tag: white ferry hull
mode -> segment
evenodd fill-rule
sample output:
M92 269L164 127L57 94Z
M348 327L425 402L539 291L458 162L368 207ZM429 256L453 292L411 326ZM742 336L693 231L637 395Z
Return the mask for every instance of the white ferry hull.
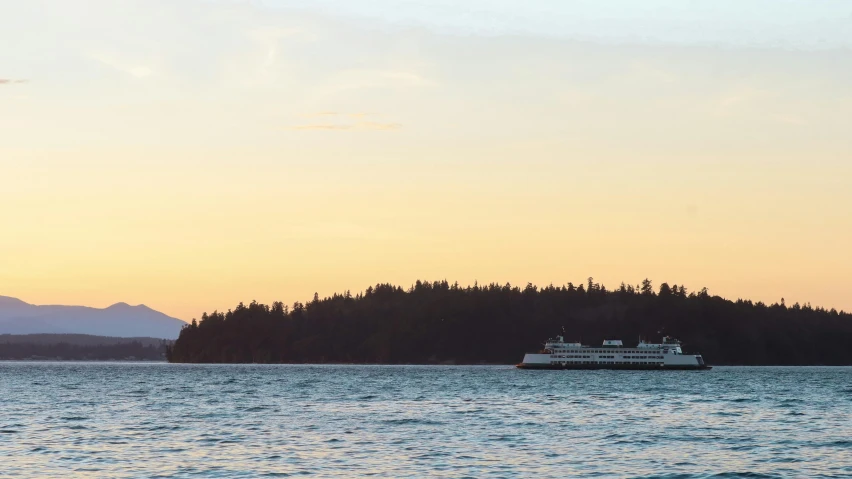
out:
M702 365L649 365L627 364L565 364L519 363L516 367L520 369L559 370L648 370L652 371L673 370L707 370L712 369L712 366Z
M671 350L646 348L597 348L584 346L568 345L564 343L548 343L549 352L533 353L526 354L523 360L517 367L523 369L578 370L708 370L712 368L704 362L702 355L683 354L678 346L677 352Z

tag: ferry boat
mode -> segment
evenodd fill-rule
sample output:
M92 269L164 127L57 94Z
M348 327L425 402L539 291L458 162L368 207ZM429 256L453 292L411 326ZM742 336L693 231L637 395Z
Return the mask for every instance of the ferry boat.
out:
M636 347L625 347L621 340L605 340L600 347L587 346L580 343L565 342L563 336L558 336L547 341L539 353L526 354L522 362L516 366L522 369L612 369L635 370L710 370L711 366L706 365L702 356L684 354L679 341L667 336L663 338L662 343L647 343L641 340Z

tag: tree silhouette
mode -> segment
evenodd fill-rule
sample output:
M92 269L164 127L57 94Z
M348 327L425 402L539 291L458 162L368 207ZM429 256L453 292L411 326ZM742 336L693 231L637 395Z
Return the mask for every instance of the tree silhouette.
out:
M233 311L206 313L182 330L174 346L166 350L170 362L221 362L468 363L517 363L525 352L539 350L543 340L566 328L566 338L596 344L606 338L658 338L660 331L683 340L689 351L700 352L712 364L852 364L852 314L812 307L772 305L741 299L734 301L710 295L706 287L688 296L685 286L670 287L663 282L656 295L648 278L637 289L626 284L612 292L588 279L589 291L584 285L546 286L541 288L529 283L522 289L508 284L462 286L445 281L419 281L407 288L383 283L368 287L363 294L335 294L322 300L317 294L307 305L296 301L290 309L279 301L268 306L253 301L247 306L240 302Z
M642 281L641 288L640 290L642 294L648 296L652 296L654 293L652 283L650 279L646 278L646 279Z

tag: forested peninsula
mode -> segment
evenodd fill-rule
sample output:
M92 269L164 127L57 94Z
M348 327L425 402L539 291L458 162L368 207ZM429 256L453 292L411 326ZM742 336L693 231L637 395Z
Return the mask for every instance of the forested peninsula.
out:
M443 281L417 281L410 289L383 283L355 295L348 292L289 306L277 301L271 305L242 303L228 313L212 312L184 327L175 343L166 350L167 360L180 363L366 363L401 364L513 364L520 361L524 353L539 350L544 340L565 330L566 340L596 345L605 339L623 339L627 345L637 343L640 337L653 341L666 334L682 340L685 351L701 353L710 365L852 365L852 314L801 304L787 305L783 299L772 305L740 299L734 301L710 294L706 289L690 292L685 287L663 283L657 288L647 279L640 285L624 285L611 291L589 278L588 284L539 287L530 284L522 288L507 284L461 286Z

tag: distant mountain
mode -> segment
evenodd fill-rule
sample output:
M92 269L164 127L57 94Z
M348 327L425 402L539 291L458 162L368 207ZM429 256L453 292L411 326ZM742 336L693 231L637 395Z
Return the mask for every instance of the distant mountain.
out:
M132 306L125 303L118 303L104 309L79 306L32 305L15 298L0 296L0 334L84 334L127 338L132 337L148 337L168 339L177 339L181 328L187 323L151 309L144 305Z

